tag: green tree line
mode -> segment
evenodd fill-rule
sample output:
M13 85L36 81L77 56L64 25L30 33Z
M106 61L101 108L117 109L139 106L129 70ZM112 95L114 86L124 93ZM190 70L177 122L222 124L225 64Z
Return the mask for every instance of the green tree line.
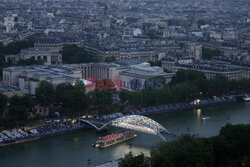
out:
M54 86L50 83L46 82L41 82L35 93L36 102L46 110L51 106L59 107L60 113L69 116L78 116L82 113L87 113L90 111L94 110L102 114L109 114L115 112L125 112L126 107L131 107L136 109L140 109L144 107L172 104L182 102L189 102L201 96L207 97L220 96L228 93L231 91L242 91L250 89L250 79L243 79L238 81L230 80L222 76L218 76L208 81L202 72L187 70L179 70L169 84L164 84L162 89L148 89L129 91L124 90L120 91L101 89L96 89L86 93L85 87L82 81L77 81L75 85L65 83ZM7 100L8 101L4 95L0 96L1 111L6 110ZM23 106L27 109L22 109L22 111L30 111L31 107ZM119 101L113 99L114 95L118 95ZM28 102L33 106L32 102L29 97ZM0 112L1 116L4 112ZM9 109L12 107L7 107ZM21 105L22 103L17 104ZM12 108L12 110L16 108Z
M57 106L61 106L61 110L65 115L72 116L77 116L82 113L87 113L88 110L93 109L98 109L101 113L105 114L106 113L112 113L117 104L114 104L113 99L113 95L111 90L108 90L96 89L87 93L86 92L85 86L82 81L77 81L75 85L65 83L61 84L60 84L55 87L50 83L46 82L41 82L39 86L36 90L35 96L38 103L46 108L54 104Z
M221 53L219 49L216 49L212 50L214 49L204 48L203 46L202 51L202 58L206 60L210 60L214 57L221 56Z
M9 99L8 100L7 96L1 93L0 94L0 129L7 128L15 127L24 125L28 120L30 114L29 113L33 112L34 114L34 108L35 104L31 96L25 96L21 97L17 96L14 96Z
M63 63L69 64L78 63L82 63L97 62L98 60L98 59L89 54L84 48L79 47L76 45L65 45L62 50L61 52L62 54Z
M10 42L8 45L4 46L3 43L0 43L0 55L16 54L20 53L22 49L28 48L30 47L34 47L34 40L32 39L28 39L30 40L21 40L13 42Z
M230 92L231 91L238 91L248 89L250 88L250 79L243 79L238 81L232 80L228 80L228 78L223 76L217 76L214 78L208 80L202 72L190 70L179 70L176 74L172 79L172 80L168 85L164 84L163 89L145 89L133 91L134 92L124 90L119 93L122 104L127 102L135 107L139 109L143 107L151 106L164 105L174 103L185 102L189 102L194 99L201 95L206 97L221 96Z
M5 46L0 41L0 79L2 76L2 69L6 67L14 65L12 63L13 62L5 62L4 56L7 55L12 54L16 54L20 53L22 49L25 49L30 47L34 47L34 40L32 39L28 39L30 40L23 40L12 42ZM30 65L35 64L39 65L44 63L43 62L42 60L36 60L33 58L26 60L21 60L16 64L15 65Z
M133 157L130 153L126 155L121 159L119 163L119 167L134 167L135 165L139 167L246 167L250 166L250 145L249 141L250 135L250 125L227 125L222 128L219 135L214 137L206 138L199 138L192 136L188 135L184 135L177 140L173 141L165 142L159 144L155 146L151 149L151 158L146 158L143 154L139 157Z

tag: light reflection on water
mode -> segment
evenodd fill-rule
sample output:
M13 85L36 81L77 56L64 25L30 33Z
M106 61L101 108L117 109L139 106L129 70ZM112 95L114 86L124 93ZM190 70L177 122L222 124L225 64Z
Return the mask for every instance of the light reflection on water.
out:
M100 135L93 129L86 130L83 130L79 132L53 137L43 139L23 144L0 148L0 167L14 167L18 166L25 167L58 167L56 166L65 167L71 166L78 167L86 167L89 158L94 164L98 164L112 160L117 159L130 151L129 147L131 143L132 145L131 151L135 154L143 152L149 155L151 147L162 141L160 137L137 132L138 136L134 139L103 149L97 149L90 146L97 140ZM216 135L219 133L221 127L226 125L228 121L229 121L233 124L246 123L250 124L250 103L236 103L232 104L227 104L197 109L151 115L149 117L155 120L165 127L169 131L179 135L187 133L187 127L190 127L190 134L198 134L202 137L208 137ZM200 120L202 115L210 117L211 119L204 121ZM111 128L111 132L123 131L123 130L116 128ZM228 116L230 116L230 120L228 120Z
M202 109L197 109L197 131L198 131L197 133L200 137L200 131L201 117Z

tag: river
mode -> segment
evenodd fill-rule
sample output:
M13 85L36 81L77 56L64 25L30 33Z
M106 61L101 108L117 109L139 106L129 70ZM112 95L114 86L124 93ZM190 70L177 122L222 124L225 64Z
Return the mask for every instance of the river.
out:
M134 153L138 153L143 152L148 155L150 154L150 148L154 145L162 141L161 137L140 133L136 133L139 135L135 139L103 149L98 149L91 147L98 137L99 136L94 129L83 129L81 131L69 134L41 139L27 143L19 144L0 148L0 167L80 167L87 167L88 160L93 164L97 165L110 160L117 159L127 153L131 150ZM216 135L219 133L221 127L225 125L228 121L234 124L250 124L250 103L232 103L228 104L223 104L197 109L193 109L168 113L162 113L148 116L158 122L170 131L178 135L185 133L190 129L190 134L198 134L202 137L208 137ZM210 117L211 119L204 121L201 120L201 114ZM120 131L123 129L111 128L113 132ZM132 148L128 149L131 143Z

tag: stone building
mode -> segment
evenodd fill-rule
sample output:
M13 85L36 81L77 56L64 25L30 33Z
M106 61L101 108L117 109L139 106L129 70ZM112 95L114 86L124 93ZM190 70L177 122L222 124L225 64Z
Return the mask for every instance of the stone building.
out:
M34 47L36 48L30 48L21 50L21 55L20 59L27 60L25 59L29 59L33 57L37 60L40 59L42 59L46 65L57 64L61 64L62 62L62 55L60 53L52 51L48 49L44 48L38 48Z
M102 26L105 28L110 28L111 26L110 16L110 12L107 4L106 6L105 4L104 13Z
M45 81L46 81L54 85L57 85L63 83L71 83L73 84L77 79L81 79L81 72L78 68L70 67L72 66L61 65L57 65L49 66L43 65L45 66L18 66L8 67L3 69L3 83L2 83L5 88L11 88L20 90L25 94L35 94L35 89L39 86L40 82Z
M188 44L188 53L190 57L194 57L196 60L200 60L202 57L202 45L193 43L189 43L191 44Z

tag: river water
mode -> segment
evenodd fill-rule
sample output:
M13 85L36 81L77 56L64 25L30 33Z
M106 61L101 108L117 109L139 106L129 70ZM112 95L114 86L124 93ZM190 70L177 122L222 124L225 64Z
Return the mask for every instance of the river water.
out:
M148 155L150 154L150 148L154 145L162 141L161 137L135 132L139 135L135 139L103 149L98 149L91 147L98 137L99 136L94 129L85 129L78 132L59 136L46 138L39 140L0 148L0 167L77 167L87 167L92 165L87 165L88 160L93 165L97 165L110 160L117 159L130 151L130 149L134 154L142 152ZM183 111L167 113L162 113L148 116L158 122L170 131L178 135L185 133L198 134L202 137L208 137L216 135L219 133L221 127L226 125L228 121L234 124L250 124L250 103L232 103L228 104L223 104L197 109L192 109ZM201 114L210 117L211 119L204 121L201 120ZM122 131L122 129L115 128L111 128L112 132ZM132 144L132 148L128 147Z

